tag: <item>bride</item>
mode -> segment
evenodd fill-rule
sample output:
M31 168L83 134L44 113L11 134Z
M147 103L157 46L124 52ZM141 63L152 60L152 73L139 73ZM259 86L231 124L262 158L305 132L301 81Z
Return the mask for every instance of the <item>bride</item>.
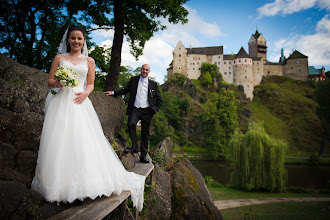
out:
M119 159L112 147L104 135L99 119L88 96L94 90L95 68L95 63L93 59L87 56L87 49L84 31L81 27L72 26L65 33L62 41L59 47L60 54L56 55L52 63L47 84L51 87L59 89L55 95L50 92L47 97L45 108L45 117L42 131L35 175L32 182L32 188L42 194L47 201L52 202L68 202L72 203L75 199L83 200L88 197L94 199L103 195L110 196L112 193L119 194L124 190L130 190L133 204L140 212L143 207L143 196L145 177L126 170ZM62 67L71 68L76 74L79 79L79 84L74 87L67 87L62 85L59 80L55 80L55 72L58 67Z

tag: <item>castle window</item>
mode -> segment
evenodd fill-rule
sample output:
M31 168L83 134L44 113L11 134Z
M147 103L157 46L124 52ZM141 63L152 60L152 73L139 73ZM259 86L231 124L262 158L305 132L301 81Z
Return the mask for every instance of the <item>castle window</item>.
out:
M291 67L291 71L293 68L294 67Z
M226 61L223 63L226 64Z
M235 60L234 63L235 65Z
M195 70L195 68L192 69Z
M179 71L181 69L179 66Z
M219 56L219 60L221 57L222 56Z
M179 47L179 50L181 50L181 47Z
M270 71L268 71L268 74L270 74Z
M246 62L247 62L246 58L245 61Z
M200 56L199 59L200 61Z
M229 64L231 64L231 61L229 61Z
M245 76L245 79L247 79L247 76Z
M297 61L298 65L300 62L299 58Z
M234 78L233 82L237 81L235 80Z
M225 74L226 75L227 75L226 71Z
M214 62L214 64L217 64L217 62Z
M201 69L200 67L199 70Z
M220 62L217 63L220 64Z
M230 66L229 69L230 71Z
M257 64L258 66L258 61Z
M179 57L181 57L181 54L179 54Z
M241 60L238 61L241 62Z
M179 62L181 61L180 59Z
M199 65L199 62L197 62L197 65Z
M229 72L229 75L231 75L231 72Z
M298 65L298 71L302 70L301 69L300 65L299 67Z

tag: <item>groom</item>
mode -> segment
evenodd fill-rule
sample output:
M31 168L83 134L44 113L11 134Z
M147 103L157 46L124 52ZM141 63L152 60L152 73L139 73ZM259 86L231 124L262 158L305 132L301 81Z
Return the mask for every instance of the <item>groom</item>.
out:
M139 76L135 76L131 78L127 86L123 89L116 91L109 91L105 92L108 96L112 95L116 96L125 94L130 93L127 110L128 118L128 130L130 137L132 141L132 148L126 148L124 153L138 153L138 147L136 129L136 125L139 120L141 120L141 152L140 161L144 163L149 163L149 161L146 157L148 152L149 130L150 125L153 115L157 113L160 108L162 101L162 99L157 83L147 78L150 72L150 67L148 64L144 64L141 68L141 73Z

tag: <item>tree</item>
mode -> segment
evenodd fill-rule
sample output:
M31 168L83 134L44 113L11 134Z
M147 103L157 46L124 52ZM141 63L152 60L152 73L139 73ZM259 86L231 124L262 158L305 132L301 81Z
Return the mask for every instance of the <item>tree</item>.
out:
M319 156L322 156L325 148L330 131L330 95L329 97L330 91L330 79L328 78L324 81L319 82L319 86L316 90L316 99L319 104L319 113L321 121L322 128L321 135L322 139L319 154Z
M246 190L264 190L282 192L286 192L286 186L287 174L284 166L285 158L285 153L288 148L286 143L282 141L269 136L261 124L254 123L250 123L248 132L245 134L236 131L229 141L229 145L230 155L235 167L232 176L232 183L234 187Z
M137 58L141 55L145 44L153 35L153 33L166 28L166 26L162 25L159 20L155 19L162 17L167 18L169 22L175 24L179 22L186 24L188 12L182 5L189 0L179 0L175 1L163 0L143 1L137 0L127 0L126 1L116 0L110 1L113 5L113 26L108 27L115 29L111 57L109 74L108 74L104 90L106 91L115 89L120 70L121 58L121 52L124 35L126 35L131 47L131 53Z
M215 93L212 93L209 100L205 103L204 108L204 112L202 113L201 120L203 136L203 145L214 158L221 156L227 157L228 155L227 145L230 137L238 126L237 111L237 106L238 102L235 97L234 91L222 88L219 94Z
M19 63L45 70L49 68L51 61L57 52L57 48L67 27L74 24L79 24L79 21L84 21L77 16L78 12L83 10L91 4L91 0L39 0L35 1L25 0L9 0L1 2L0 6L0 46L2 53L6 54L11 58L17 60Z

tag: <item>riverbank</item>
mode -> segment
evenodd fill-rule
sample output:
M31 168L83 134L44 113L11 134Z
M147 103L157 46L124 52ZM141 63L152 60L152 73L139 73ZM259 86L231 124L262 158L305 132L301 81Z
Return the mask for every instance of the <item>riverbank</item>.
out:
M220 210L231 208L234 208L244 206L256 205L273 203L286 202L330 202L330 197L281 197L277 198L263 198L243 199L223 200L215 200L214 203L216 207Z
M258 219L276 220L280 219L330 219L330 193L312 191L300 193L290 192L282 193L260 192L255 192L241 191L227 186L223 186L213 180L206 178L207 185L214 200L214 203L221 212L225 220Z

